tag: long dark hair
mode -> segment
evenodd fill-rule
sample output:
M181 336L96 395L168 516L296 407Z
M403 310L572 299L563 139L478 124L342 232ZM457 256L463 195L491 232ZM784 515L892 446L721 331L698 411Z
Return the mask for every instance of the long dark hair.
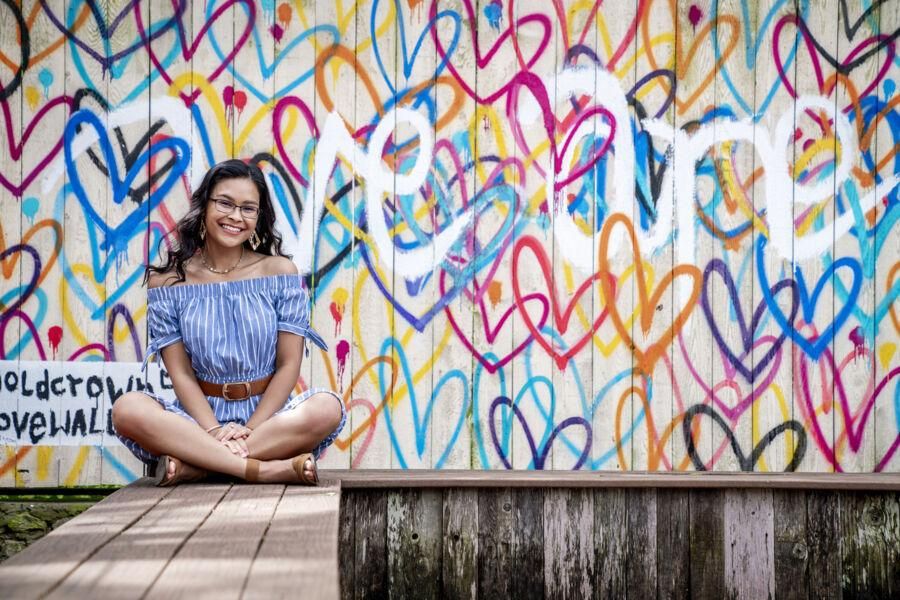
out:
M258 167L233 158L212 167L205 175L201 183L191 196L190 208L183 218L178 222L174 231L160 241L160 252L164 243L169 236L175 237L172 246L167 253L165 261L161 266L148 265L145 272L144 281L145 285L152 273L164 274L174 272L177 278L168 284L184 282L186 277L184 264L187 260L194 256L203 243L200 237L201 226L204 222L212 189L222 180L238 178L248 178L256 185L260 202L256 230L260 243L255 251L264 255L279 256L287 256L282 250L282 238L275 228L275 213L263 174ZM247 250L252 249L248 241L244 245Z

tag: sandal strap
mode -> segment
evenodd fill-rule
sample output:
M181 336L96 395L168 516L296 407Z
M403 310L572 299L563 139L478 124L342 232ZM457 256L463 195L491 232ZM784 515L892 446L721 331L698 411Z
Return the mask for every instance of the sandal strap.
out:
M257 482L259 478L260 462L259 460L250 458L246 458L246 462L244 480L250 482Z
M316 459L312 453L305 453L295 457L292 461L292 466L302 484L315 486L319 483L318 479ZM310 462L313 475L311 477L306 474L305 466L308 460Z

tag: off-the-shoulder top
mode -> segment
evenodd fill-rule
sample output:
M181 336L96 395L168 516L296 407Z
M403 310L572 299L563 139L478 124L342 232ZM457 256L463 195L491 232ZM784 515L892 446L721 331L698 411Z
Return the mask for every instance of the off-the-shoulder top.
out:
M213 383L257 380L274 372L278 331L284 331L302 336L326 351L328 345L309 325L309 298L299 276L292 274L206 284L186 284L149 289L148 294L149 341L144 367L153 354L158 355L162 349L179 341L183 343L198 378Z

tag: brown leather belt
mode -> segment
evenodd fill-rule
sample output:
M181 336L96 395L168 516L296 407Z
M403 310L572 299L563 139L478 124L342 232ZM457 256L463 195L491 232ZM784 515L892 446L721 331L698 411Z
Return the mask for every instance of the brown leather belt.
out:
M264 393L273 375L269 376L253 381L232 382L223 384L216 384L197 379L200 389L208 396L221 397L228 401L233 401L244 400L250 397Z

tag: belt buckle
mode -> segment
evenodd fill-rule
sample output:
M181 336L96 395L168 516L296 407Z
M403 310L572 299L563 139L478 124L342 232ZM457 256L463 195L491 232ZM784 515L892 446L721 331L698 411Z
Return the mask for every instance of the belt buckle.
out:
M231 401L242 400L250 397L251 393L251 387L249 382L243 381L245 382L237 382L227 383L223 384L222 394L225 399ZM229 392L229 388L233 385L240 385L244 386L245 391L243 396L238 396L232 397Z

